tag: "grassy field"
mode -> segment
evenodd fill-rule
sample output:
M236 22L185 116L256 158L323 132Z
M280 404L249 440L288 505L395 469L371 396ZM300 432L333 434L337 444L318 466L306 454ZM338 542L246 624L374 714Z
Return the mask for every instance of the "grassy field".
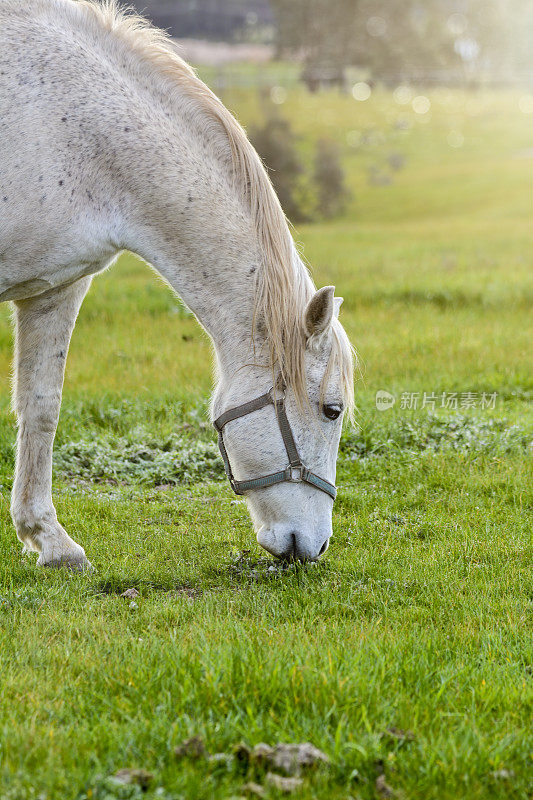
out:
M166 800L240 797L248 780L265 784L264 769L237 759L176 758L175 747L189 736L200 735L210 753L231 753L236 743L312 742L330 757L331 765L305 773L297 797L342 800L388 796L385 784L400 798L530 798L532 793L533 625L531 449L533 250L532 243L533 115L520 111L520 95L432 91L430 112L418 115L383 91L364 103L334 93L311 96L295 88L279 110L294 123L305 159L320 136L334 137L342 149L353 198L343 219L304 227L297 232L318 284L333 283L344 297L343 320L362 358L357 393L359 427L342 435L333 541L320 565L273 570L256 545L245 507L226 486L206 412L211 376L210 344L193 319L145 265L130 255L94 283L80 316L71 347L56 454L55 495L61 522L85 548L97 571L89 577L37 570L32 557L23 557L8 515L15 432L8 399L11 341L8 307L3 307L0 331L1 406L0 425L0 800L84 800L145 797ZM223 98L247 125L261 118L261 103L252 91L230 91ZM108 777L123 767L143 768L154 775L146 793ZM396 404L388 412L376 410L375 395L381 389L395 394ZM457 395L457 408L440 408L442 394ZM141 593L133 602L119 595L133 586Z

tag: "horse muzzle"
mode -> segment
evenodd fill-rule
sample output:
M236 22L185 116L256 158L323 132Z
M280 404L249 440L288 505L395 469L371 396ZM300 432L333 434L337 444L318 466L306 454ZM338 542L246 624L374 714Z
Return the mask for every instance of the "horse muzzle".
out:
M329 545L330 533L323 536L310 535L287 526L272 526L262 525L257 534L257 541L263 548L276 557L285 560L292 560L304 562L309 561L317 561L326 551Z

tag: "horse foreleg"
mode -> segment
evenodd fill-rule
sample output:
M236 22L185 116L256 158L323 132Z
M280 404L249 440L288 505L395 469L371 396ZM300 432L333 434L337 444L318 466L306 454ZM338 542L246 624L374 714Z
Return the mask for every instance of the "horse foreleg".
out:
M18 537L26 547L39 553L38 565L47 566L65 565L75 569L90 567L82 547L74 542L59 523L52 500L52 460L53 444L59 416L66 358L71 336L82 301L90 285L91 278L84 278L69 286L60 288L30 299L16 302L16 333L14 405L18 421L16 471L12 495L11 511Z

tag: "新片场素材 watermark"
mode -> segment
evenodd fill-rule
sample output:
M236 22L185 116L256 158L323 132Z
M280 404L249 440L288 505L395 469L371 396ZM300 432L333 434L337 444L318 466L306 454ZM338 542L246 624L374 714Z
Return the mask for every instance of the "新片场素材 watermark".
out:
M426 409L433 412L438 409L459 410L477 409L482 410L494 410L497 402L497 393L467 391L463 392L436 392L404 391L399 394L399 408L403 410L409 410ZM391 409L397 401L397 396L389 391L381 389L376 392L375 402L377 410L384 411Z

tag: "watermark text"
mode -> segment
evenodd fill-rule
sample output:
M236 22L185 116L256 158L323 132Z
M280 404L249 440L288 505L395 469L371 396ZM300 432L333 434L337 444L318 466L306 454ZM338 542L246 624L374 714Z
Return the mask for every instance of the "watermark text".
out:
M449 392L443 391L439 392L403 391L398 396L386 390L382 389L376 392L375 400L376 408L380 411L390 410L397 402L400 409L407 410L427 409L429 411L435 411L439 409L462 410L476 409L481 410L495 410L497 401L497 392L475 392L471 391L461 392Z

